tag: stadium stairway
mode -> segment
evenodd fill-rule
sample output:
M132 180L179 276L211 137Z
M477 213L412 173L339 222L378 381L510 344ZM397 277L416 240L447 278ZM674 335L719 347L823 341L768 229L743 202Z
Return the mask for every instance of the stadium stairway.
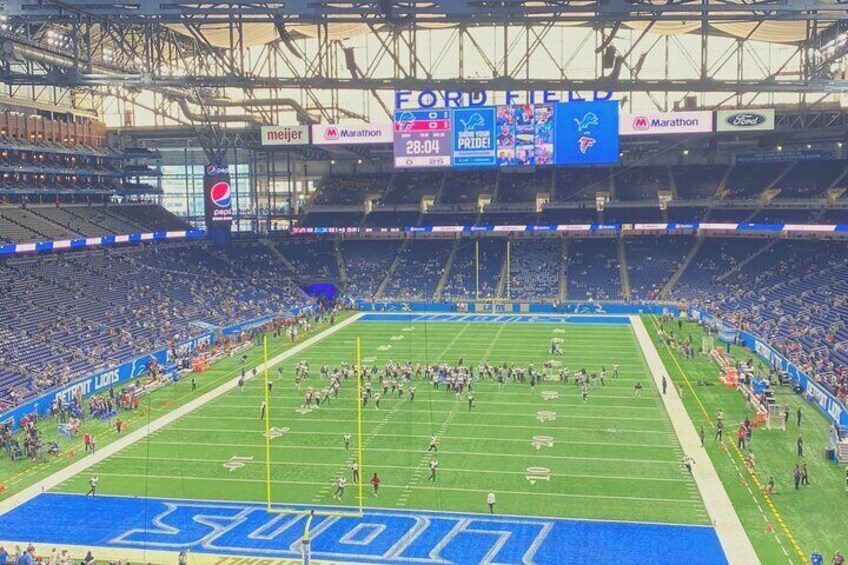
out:
M289 272L296 276L297 271L294 266L279 250L273 243L273 242L267 239L262 239L261 243L267 247L271 254L279 260Z
M104 207L102 210L102 215L116 222L121 222L132 227L134 231L141 231L139 232L147 231L144 227L133 218L128 215L125 215L115 212Z
M376 300L381 299L393 275L410 240L407 239L403 241L391 264L379 286L375 292L373 299Z
M507 279L510 275L508 267L507 255L508 254L504 253L503 260L500 269L497 286L495 294L496 298L503 298L506 285Z
M777 184L792 171L796 163L792 161L782 172L777 175L778 176L765 186L764 191L776 188Z
M341 240L336 239L334 245L334 252L336 260L340 280L344 283L348 283L346 268L343 257L341 247Z
M462 239L456 239L452 247L443 271L436 288L433 297L434 300L440 300L445 286L448 280L461 240Z
M564 301L566 298L567 290L567 262L566 258L568 257L568 239L563 237L562 243L559 273L558 296L558 301Z
M56 226L68 232L74 236L82 236L87 235L82 231L75 229L69 225L63 224L56 220L41 212L38 207L28 207L27 211L30 215L34 216L43 221Z
M730 176L733 168L732 166L728 166L722 178L719 182L716 188L715 193L711 195L711 198L719 197L725 192L727 183ZM708 209L707 214L710 213Z
M630 295L630 284L625 252L623 242L620 238L617 241L617 251L619 263L622 289L622 297L625 301L629 301Z
M3 238L11 241L19 241L17 234L20 234L27 239L35 239L39 238L46 239L52 239L40 231L18 220L11 211L10 209L0 209L0 219L4 220L17 227L16 231L10 230L4 230L4 232L9 231L11 237L7 237ZM34 234L24 236L23 234Z
M672 194L672 198L675 200L679 200L677 185L673 171L672 167L667 167L667 172L669 179L669 187ZM667 210L663 210L664 214L668 211Z
M704 237L697 237L695 243L690 250L688 254L678 268L667 281L660 292L660 298L666 298L671 289L674 287L681 277L686 271L693 260L697 255L704 242Z

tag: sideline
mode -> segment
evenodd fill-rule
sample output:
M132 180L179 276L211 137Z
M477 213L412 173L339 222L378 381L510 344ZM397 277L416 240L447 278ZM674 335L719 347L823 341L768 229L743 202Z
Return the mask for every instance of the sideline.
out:
M138 429L111 443L96 452L45 478L0 502L0 516L36 497L40 493L51 489L129 446L141 440L202 406L234 389L238 386L239 377L235 377L214 389ZM267 364L269 369L351 324L359 319L364 314L358 313L270 359ZM265 370L265 362L256 366L258 374Z
M673 426L677 437L685 453L695 460L692 473L727 559L731 564L750 565L761 563L734 508L706 450L700 446L700 438L673 384L665 395L660 394ZM661 378L668 373L640 317L635 315L630 318L636 337L645 356L657 389L661 391Z

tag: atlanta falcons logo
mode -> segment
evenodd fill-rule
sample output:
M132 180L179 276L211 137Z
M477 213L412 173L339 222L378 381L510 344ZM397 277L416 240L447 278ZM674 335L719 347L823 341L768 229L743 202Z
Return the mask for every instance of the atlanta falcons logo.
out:
M583 135L578 139L579 149L581 154L585 155L588 149L593 146L597 143L596 139L588 136Z

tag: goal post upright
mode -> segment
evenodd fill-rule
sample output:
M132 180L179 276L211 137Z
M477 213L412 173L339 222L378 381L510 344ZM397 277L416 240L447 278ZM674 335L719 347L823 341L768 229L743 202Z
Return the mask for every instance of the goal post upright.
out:
M268 355L267 334L263 336L263 348L264 366L263 377L265 412L264 410L265 444L266 466L266 495L267 511L271 511L272 496L271 457L270 411L269 379L268 370Z
M355 400L357 408L356 412L357 422L357 463L359 471L358 492L358 507L360 515L363 515L364 503L363 481L364 473L362 424L362 378L361 355L361 342L360 337L356 337L356 367L355 371L357 386L357 392Z

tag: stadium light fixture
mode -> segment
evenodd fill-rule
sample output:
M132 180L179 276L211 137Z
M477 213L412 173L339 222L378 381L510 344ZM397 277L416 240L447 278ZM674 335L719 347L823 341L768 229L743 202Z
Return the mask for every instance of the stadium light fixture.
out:
M776 147L776 151L781 152L783 149L784 148L780 145L777 145Z
M842 148L843 146L843 142L839 141L841 142L837 142L837 147Z
M683 153L684 156L688 156L689 155L689 151L688 149L684 149L682 153Z

